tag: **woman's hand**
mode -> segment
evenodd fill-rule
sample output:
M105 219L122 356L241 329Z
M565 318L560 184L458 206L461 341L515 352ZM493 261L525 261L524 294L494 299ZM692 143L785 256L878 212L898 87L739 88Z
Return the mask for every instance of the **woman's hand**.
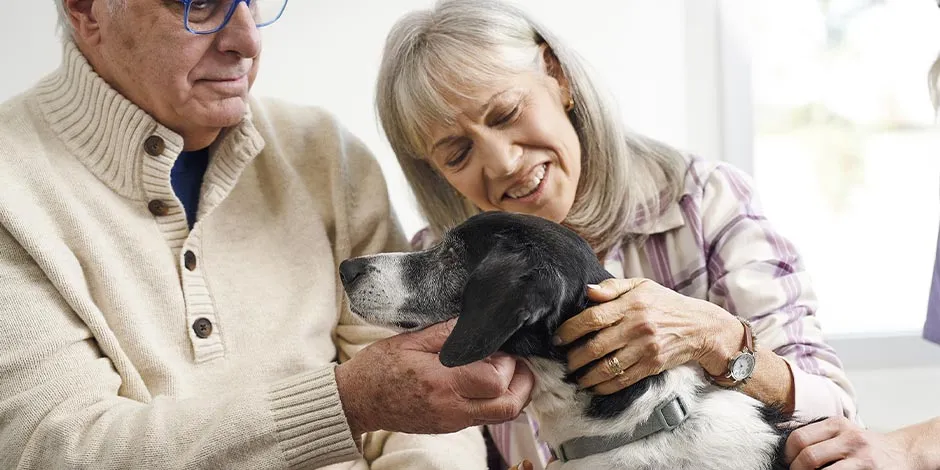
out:
M687 297L647 279L607 279L596 287L588 287L588 299L601 304L589 308L562 324L556 332L555 344L569 344L587 334L598 331L594 337L568 352L568 369L573 371L604 357L609 358L591 367L578 381L582 388L592 387L598 394L611 394L629 386L644 378L692 361L698 362L708 373L716 376L726 373L729 359L742 347L745 329L732 315L716 305L703 300Z
M804 470L822 468L837 470L859 469L872 470L908 470L924 468L909 461L913 454L908 451L907 436L903 431L887 434L880 434L865 430L847 419L840 417L828 419L802 427L791 434L786 443L785 454L791 470Z

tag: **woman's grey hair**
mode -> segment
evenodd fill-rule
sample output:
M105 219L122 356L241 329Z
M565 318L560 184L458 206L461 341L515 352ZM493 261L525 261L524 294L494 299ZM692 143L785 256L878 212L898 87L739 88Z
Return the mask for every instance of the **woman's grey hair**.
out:
M549 31L520 9L497 0L441 0L433 8L409 13L394 25L387 39L377 82L376 107L381 124L432 232L437 235L480 211L457 193L426 159L430 126L434 123L452 123L457 111L448 104L448 98L465 97L475 88L521 72L544 69L541 46L546 44L558 59L574 103L569 115L581 143L582 168L574 203L564 223L585 238L598 253L603 253L626 237L638 221L651 222L680 196L687 163L680 152L656 141L630 132L624 124L619 111L590 76L584 62Z
M57 30L60 36L63 40L67 39L71 39L73 33L74 33L65 4L65 0L52 0L56 3L57 19ZM109 11L113 13L113 12L126 6L126 0L108 0Z

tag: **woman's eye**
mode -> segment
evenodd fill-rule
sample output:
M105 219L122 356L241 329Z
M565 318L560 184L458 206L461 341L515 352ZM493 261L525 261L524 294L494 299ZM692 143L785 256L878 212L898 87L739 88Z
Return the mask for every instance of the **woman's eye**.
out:
M191 3L191 9L201 10L214 8L216 1L212 0L193 0Z
M511 121L518 113L519 108L520 107L516 106L506 113L500 115L492 122L491 126L499 126L507 123Z
M466 159L470 151L470 147L465 147L452 157L444 164L450 168L456 168L460 166Z

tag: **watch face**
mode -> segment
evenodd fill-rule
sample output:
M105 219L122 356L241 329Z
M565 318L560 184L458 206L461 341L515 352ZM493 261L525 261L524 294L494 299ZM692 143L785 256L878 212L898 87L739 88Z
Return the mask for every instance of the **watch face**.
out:
M736 357L731 366L731 378L737 381L739 381L750 377L755 365L755 357L751 354L741 354Z

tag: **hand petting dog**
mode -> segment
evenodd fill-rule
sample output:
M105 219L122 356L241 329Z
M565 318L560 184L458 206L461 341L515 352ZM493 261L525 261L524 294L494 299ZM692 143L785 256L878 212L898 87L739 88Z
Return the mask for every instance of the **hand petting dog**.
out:
M617 358L598 362L579 378L579 385L584 388L593 387L593 392L604 395L615 393L645 378L691 361L697 361L708 373L716 376L727 372L728 359L739 349L743 335L743 326L729 313L713 303L685 296L647 279L607 279L597 286L588 286L588 299L601 304L589 308L562 324L556 332L555 344L569 344L593 332L598 332L595 336L571 349L568 354L569 371L573 371L605 357Z
M424 330L400 334L375 343L336 368L336 380L345 412L354 436L381 429L388 429L417 434L450 433L475 425L498 423L514 419L528 403L534 380L532 373L522 362L502 353L496 354L486 359L459 367L449 368L442 365L438 355L454 324L454 320L430 326ZM356 394L344 394L344 390L357 390Z

